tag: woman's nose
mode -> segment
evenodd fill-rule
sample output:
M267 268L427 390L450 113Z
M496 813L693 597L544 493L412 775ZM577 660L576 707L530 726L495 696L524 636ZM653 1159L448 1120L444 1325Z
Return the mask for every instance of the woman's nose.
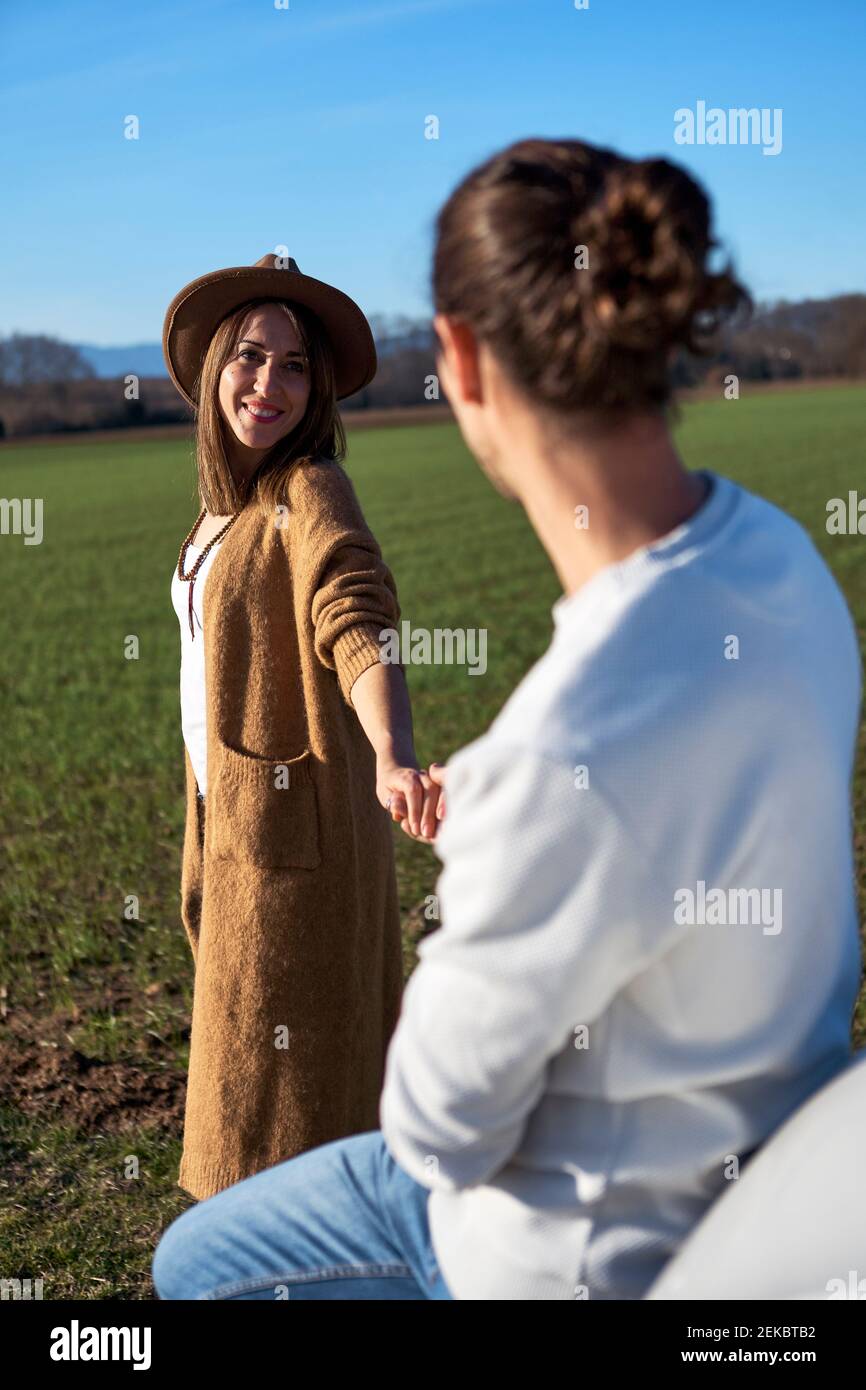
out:
M276 371L270 363L266 362L259 365L256 375L256 390L259 395L267 398L271 392L278 389Z

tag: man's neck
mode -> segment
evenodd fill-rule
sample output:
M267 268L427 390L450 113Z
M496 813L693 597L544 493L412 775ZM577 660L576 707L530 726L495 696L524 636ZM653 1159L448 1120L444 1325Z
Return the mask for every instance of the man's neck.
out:
M521 502L558 575L566 595L574 593L597 572L671 532L695 513L707 496L706 482L685 470L666 429L638 423L610 439L593 444L570 445L537 457L529 467L524 453L520 469L509 469L510 476L522 478Z

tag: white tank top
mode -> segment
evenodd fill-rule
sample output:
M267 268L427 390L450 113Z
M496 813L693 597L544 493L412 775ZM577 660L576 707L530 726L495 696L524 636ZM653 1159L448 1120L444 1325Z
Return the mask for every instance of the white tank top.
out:
M195 638L191 635L189 621L189 583L180 579L175 563L171 586L172 603L179 620L181 641L180 698L182 732L200 791L206 793L207 746L206 731L206 701L204 647L204 635L202 625L202 601L207 575L221 542L217 542L210 550L196 577L193 592L193 619ZM201 554L201 548L191 544L187 549L185 567L188 571Z

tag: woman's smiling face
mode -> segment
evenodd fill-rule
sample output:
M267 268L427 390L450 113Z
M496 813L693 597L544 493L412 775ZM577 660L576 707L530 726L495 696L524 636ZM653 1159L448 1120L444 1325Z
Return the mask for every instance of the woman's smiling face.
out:
M243 450L236 450L237 462L256 464L276 442L294 430L304 417L310 393L309 372L297 331L285 312L277 304L265 304L253 310L243 324L237 347L222 370L219 381L218 398L221 412Z

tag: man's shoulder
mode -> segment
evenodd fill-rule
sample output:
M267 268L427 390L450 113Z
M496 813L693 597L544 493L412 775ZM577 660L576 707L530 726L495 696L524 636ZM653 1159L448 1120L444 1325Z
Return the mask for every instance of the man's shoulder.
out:
M524 737L507 738L491 730L448 760L446 784L446 813L435 843L436 853L452 876L457 871L504 883L526 882L528 892L545 895L556 891L556 884L571 885L592 863L614 865L621 882L642 883L650 863L644 839L624 797L603 768L574 762L566 745L559 748Z
M621 663L611 648L616 646L615 635L590 645L570 641L561 630L503 705L488 731L491 750L501 745L520 747L542 759L571 766L576 753L603 744L607 725L613 723L622 728L624 709L633 706L634 690L620 678Z

